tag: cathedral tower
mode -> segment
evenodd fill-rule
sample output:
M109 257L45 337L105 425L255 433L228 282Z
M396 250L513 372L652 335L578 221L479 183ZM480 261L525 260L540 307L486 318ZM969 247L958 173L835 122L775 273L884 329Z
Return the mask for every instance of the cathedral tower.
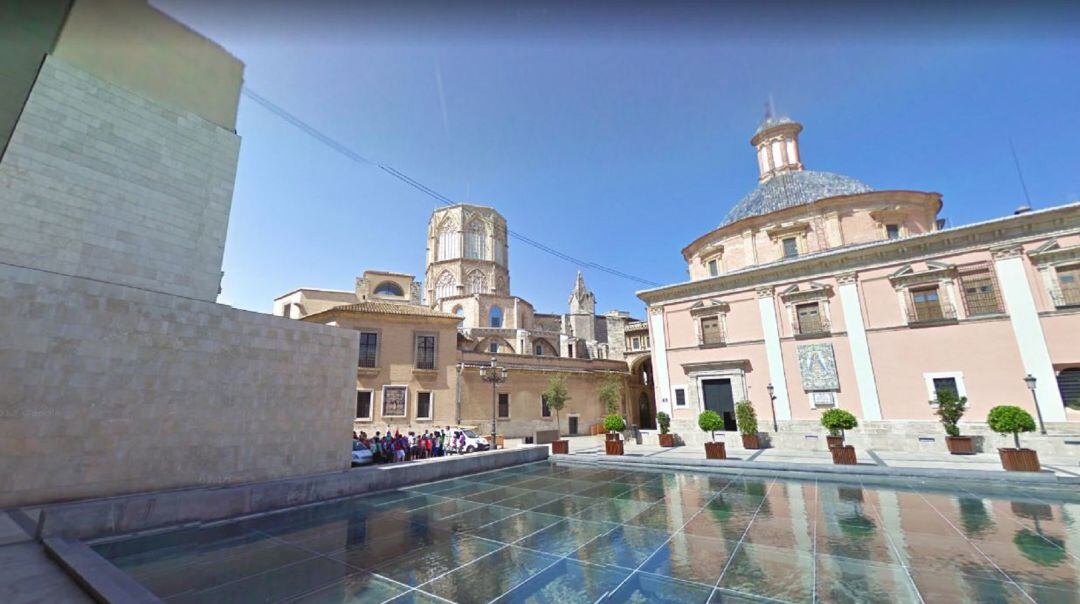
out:
M578 271L574 287L569 298L569 313L568 318L571 337L590 342L596 341L595 295L587 289L582 273Z

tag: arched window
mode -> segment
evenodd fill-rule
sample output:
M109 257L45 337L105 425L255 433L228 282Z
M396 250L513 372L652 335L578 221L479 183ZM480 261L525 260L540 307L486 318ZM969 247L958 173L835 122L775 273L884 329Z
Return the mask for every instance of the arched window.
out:
M503 325L503 312L501 308L497 306L493 306L489 313L489 326L495 328L501 328Z
M456 294L456 283L452 274L448 271L444 271L438 278L436 282L435 292L435 296L437 300L452 296Z
M469 273L466 279L466 294L480 294L485 292L485 277L482 271L478 270L474 270Z
M469 223L465 233L465 258L470 259L485 259L484 248L484 228L482 223L478 220L474 220Z
M461 258L461 234L452 220L448 219L440 225L437 237L437 253L436 260L443 260Z
M390 296L399 297L404 296L403 289L396 283L387 281L379 284L374 291L374 295L379 296Z
M464 317L464 311L462 305L458 305L453 308L452 313L460 317Z

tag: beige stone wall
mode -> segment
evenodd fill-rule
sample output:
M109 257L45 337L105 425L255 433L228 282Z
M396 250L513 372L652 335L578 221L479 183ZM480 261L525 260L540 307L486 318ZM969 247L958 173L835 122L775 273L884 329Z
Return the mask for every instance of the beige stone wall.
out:
M372 416L370 420L355 419L353 427L357 431L365 431L371 434L391 428L406 430L423 430L454 423L456 416L457 374L456 321L449 319L371 313L352 317L338 317L333 321L336 325L351 331L372 331L379 334L377 368L356 368L355 372L354 403L350 417L355 417L355 390L372 391ZM415 368L414 340L417 333L435 333L437 338L436 370L423 370ZM385 386L407 386L407 413L405 417L383 417L383 390ZM419 392L430 392L432 396L432 418L428 420L417 418L417 398ZM351 364L355 368L357 364L355 354Z
M0 384L0 507L173 488L264 480L344 469L349 466L349 422L354 406L357 333L102 282L0 264Z
M535 431L551 429L557 425L554 413L550 418L542 417L541 393L547 388L550 376L564 375L571 398L560 413L562 434L568 434L569 416L576 414L579 418L578 434L588 434L590 425L601 422L604 415L604 409L597 396L597 389L606 377L613 373L627 379L626 364L618 361L585 361L561 358L534 357L530 358L517 355L498 355L498 364L508 367L508 381L498 386L498 392L510 393L510 418L498 420L499 433L512 437L532 436ZM481 381L478 367L467 365L462 374L462 424L476 425L481 433L490 432L492 413L492 384ZM480 363L486 356L466 354L466 359ZM626 404L629 389L624 388L623 414L628 411Z
M238 101L243 79L243 64L218 45L150 6L146 0L75 0L53 51L57 57L99 77L174 109L195 114L227 130L235 130Z
M14 264L103 280L206 301L214 301L219 293L221 266L240 141L236 135L193 114L172 110L50 56L44 63L0 165L0 260Z

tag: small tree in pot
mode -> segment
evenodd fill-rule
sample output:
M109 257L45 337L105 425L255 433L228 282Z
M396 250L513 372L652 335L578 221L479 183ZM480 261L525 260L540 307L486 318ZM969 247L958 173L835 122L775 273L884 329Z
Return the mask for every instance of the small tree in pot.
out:
M966 411L967 398L958 396L949 390L937 390L935 402L937 406L936 415L938 415L947 435L946 442L950 454L975 454L971 436L961 436L958 423Z
M1012 434L1014 439L1015 448L999 448L999 454L1004 469L1008 471L1028 471L1037 472L1041 470L1036 450L1020 448L1019 433L1024 432L1030 432L1036 430L1035 421L1029 413L1017 406L1002 405L992 408L988 415L987 422L991 430L1003 435Z
M741 434L743 447L747 449L758 449L760 446L756 413L749 400L744 400L737 403L735 407L735 412L737 424Z
M834 463L842 465L853 465L857 463L853 447L844 445L844 431L857 427L858 423L855 417L848 411L841 409L830 409L822 414L820 422L829 432L827 439Z
M600 401L604 406L607 416L618 415L620 411L620 405L622 398L622 379L614 375L609 375L600 385L597 390L597 395ZM610 440L616 437L616 433L608 429L608 439ZM625 422L624 427L619 429L619 431L625 429ZM605 430L606 428L606 421L605 419Z
M622 455L624 452L624 444L619 438L619 432L625 429L625 422L621 416L616 413L613 413L606 416L603 423L605 429L609 436L605 443L605 452L609 455Z
M656 420L660 430L659 439L659 443L661 447L671 447L675 446L675 436L669 432L671 419L667 413L662 411L657 413Z
M724 422L720 415L715 412L710 410L706 410L699 415L698 422L699 428L704 431L710 433L712 441L705 443L706 459L726 459L726 451L724 443L715 441L715 432L724 428Z
M564 377L560 375L550 377L547 388L542 394L542 399L548 408L555 413L557 425L557 430L559 435L557 439L551 443L552 454L568 454L568 441L561 438L561 425L559 412L565 407L566 402L570 399Z

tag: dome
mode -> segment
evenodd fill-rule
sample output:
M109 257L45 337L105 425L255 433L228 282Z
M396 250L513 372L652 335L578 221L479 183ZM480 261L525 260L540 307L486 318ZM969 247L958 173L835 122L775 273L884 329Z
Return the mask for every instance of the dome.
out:
M778 174L761 183L752 191L744 197L729 211L721 225L722 226L750 217L763 215L787 208L810 203L822 199L830 197L871 192L871 188L861 181L835 173L800 170Z

